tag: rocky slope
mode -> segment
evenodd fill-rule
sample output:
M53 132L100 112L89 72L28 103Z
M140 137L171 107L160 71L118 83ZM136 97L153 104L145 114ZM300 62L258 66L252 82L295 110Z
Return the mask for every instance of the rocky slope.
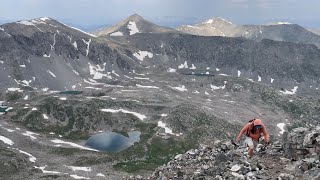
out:
M314 44L320 48L320 36L309 31L298 25L283 22L270 24L271 25L235 25L228 21L217 17L215 17L204 22L197 24L193 26L189 25L184 25L176 29L182 32L196 35L207 36L215 36L238 37L242 37L253 40L260 41L264 39L269 39L279 41L284 41L298 43L310 44Z
M312 128L301 128L293 129L290 133L286 133L283 139L283 143L275 142L272 145L266 146L259 144L256 155L251 159L246 157L244 148L240 148L230 141L215 141L213 146L204 146L199 149L192 149L183 154L176 155L174 159L165 165L158 168L151 176L145 179L276 179L282 180L285 179L291 180L298 179L304 179L313 180L320 179L320 126ZM131 179L144 179L140 176L128 178Z

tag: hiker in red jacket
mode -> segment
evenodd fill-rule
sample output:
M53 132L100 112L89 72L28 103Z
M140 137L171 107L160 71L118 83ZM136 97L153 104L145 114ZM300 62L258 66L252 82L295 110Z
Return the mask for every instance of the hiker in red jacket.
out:
M269 143L269 136L267 132L265 127L260 119L252 119L254 120L250 120L248 124L245 126L243 128L240 132L236 140L240 142L241 137L245 132L247 137L246 138L245 143L249 148L248 153L250 158L251 157L253 156L253 152L257 145L258 144L261 133L263 133L265 140L266 143Z

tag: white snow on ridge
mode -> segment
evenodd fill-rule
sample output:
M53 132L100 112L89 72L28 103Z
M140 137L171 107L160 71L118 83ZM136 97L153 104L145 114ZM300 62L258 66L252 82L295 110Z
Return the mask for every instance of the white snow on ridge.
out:
M93 37L98 37L98 36L91 34L82 30L68 25L61 22L58 23L64 24L63 25L78 31L80 31L80 32Z
M2 31L7 35L11 37L11 35L6 32L3 28L0 28L0 31Z
M69 176L75 179L90 179L90 178L76 175L71 175Z
M291 95L296 94L298 87L299 86L296 86L291 90L279 91L283 94Z
M52 76L56 78L56 75L49 70L46 71Z
M121 112L124 113L132 114L137 117L141 120L145 120L143 119L148 118L144 115L139 113L133 112L127 110L121 109L117 110L113 109L101 109L102 112L106 112L117 113Z
M91 172L92 170L92 168L90 167L85 167L71 166L65 166L68 168L72 170L73 171L80 171Z
M75 143L63 141L58 139L54 139L56 140L51 140L51 142L58 144L66 144L79 149L94 151L99 152L98 150L93 149L82 146Z
M273 83L274 79L272 77L271 79L271 83Z
M135 85L138 87L143 88L147 88L160 89L159 87L153 86L145 86L138 84Z
M213 23L213 19L209 19L209 20L204 23L210 24Z
M11 146L15 143L12 141L12 140L0 135L0 141L2 141L2 142Z
M138 28L137 27L136 23L133 21L129 21L128 25L127 26L127 27L130 31L130 35L132 35L140 32Z
M278 133L282 134L286 131L284 129L285 123L279 123L278 122L277 127L279 127L281 131Z
M114 32L109 35L111 36L124 36L124 34L122 32L118 31L116 32Z
M277 22L274 24L281 25L288 25L293 23L287 22Z
M151 52L145 51L141 51L141 50L138 52L136 52L132 55L134 56L141 61L143 61L145 57L149 56L147 57L152 58L153 58L153 54Z
M24 21L19 21L15 23L22 24L28 26L34 26L34 24L32 22L23 20Z
M42 21L50 20L50 18L48 17L40 17L42 18L38 18Z
M180 85L182 86L174 87L168 86L171 87L173 89L180 91L184 92L182 91L188 91L184 85Z

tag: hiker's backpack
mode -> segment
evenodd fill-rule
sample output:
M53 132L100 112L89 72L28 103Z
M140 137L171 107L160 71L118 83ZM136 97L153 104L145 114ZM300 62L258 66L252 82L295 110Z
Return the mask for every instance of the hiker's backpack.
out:
M249 138L250 132L253 134L254 134L254 123L255 119L251 119L253 120L249 120L248 122L251 123L251 128L247 130L246 134ZM262 132L262 128L259 129L260 133Z

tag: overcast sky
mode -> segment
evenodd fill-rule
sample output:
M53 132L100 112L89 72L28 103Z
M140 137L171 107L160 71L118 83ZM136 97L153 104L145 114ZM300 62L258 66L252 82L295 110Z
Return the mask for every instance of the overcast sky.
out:
M276 21L286 21L296 23L308 27L320 27L320 0L1 0L0 13L0 21L6 20L15 21L15 20L28 19L45 16L54 18L62 21L80 25L112 24L121 20L134 13L138 13L147 19L163 25L168 24L176 24L189 22L191 23L208 19L215 16L222 17L238 24L264 24Z

